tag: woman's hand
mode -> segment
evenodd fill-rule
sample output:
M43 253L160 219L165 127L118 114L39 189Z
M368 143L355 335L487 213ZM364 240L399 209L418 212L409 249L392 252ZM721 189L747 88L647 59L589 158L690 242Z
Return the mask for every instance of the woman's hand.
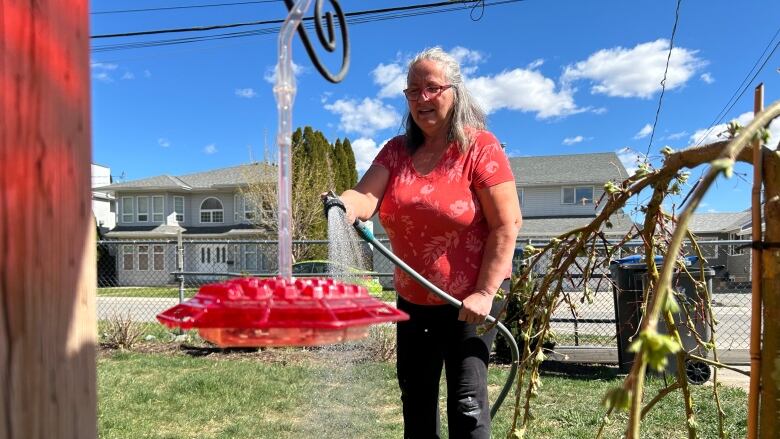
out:
M351 207L351 203L349 197L338 197L339 200L344 208L343 212L344 212L345 219L348 224L353 224L356 219L355 209ZM336 195L331 191L327 192L320 193L321 201L324 202L331 196Z
M463 301L459 312L458 319L471 324L479 324L484 322L491 311L494 295L484 290L479 290L466 297Z

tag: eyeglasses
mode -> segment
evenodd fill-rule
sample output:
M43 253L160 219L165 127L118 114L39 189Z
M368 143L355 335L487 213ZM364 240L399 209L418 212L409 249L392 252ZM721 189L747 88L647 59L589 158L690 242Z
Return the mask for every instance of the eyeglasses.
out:
M452 83L447 85L439 86L428 86L421 89L417 88L410 88L403 90L403 92L408 100L412 101L416 101L422 95L425 100L429 100L436 97L444 91L452 87Z

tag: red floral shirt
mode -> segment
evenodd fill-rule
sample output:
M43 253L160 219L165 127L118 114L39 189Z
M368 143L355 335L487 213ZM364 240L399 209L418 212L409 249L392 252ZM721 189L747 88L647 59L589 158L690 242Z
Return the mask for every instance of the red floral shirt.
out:
M425 278L455 298L462 300L474 291L482 262L483 250L489 230L487 221L481 210L476 190L514 180L508 159L494 135L486 131L477 131L474 142L465 154L461 153L455 142L451 143L443 156L431 172L422 176L414 167L403 136L398 136L386 143L372 164L386 168L390 173L388 184L379 208L379 218L388 235L394 253ZM394 279L396 290L405 300L417 304L445 304L396 266ZM512 267L508 263L505 276L510 277Z

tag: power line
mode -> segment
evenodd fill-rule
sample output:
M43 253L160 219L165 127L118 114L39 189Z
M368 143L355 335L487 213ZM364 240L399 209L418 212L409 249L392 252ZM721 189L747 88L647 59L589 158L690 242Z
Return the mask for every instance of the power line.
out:
M652 144L660 113L665 92L666 83L670 60L673 51L674 43L674 39L679 21L679 13L681 2L681 0L677 0L674 23L671 35L668 53L663 78L661 82L662 89L659 98L656 112L645 157L645 161L647 161L650 154Z
M780 26L767 44L765 48L729 99L719 113L715 117L705 132L701 136L695 146L699 146L707 137L712 131L716 125L720 124L723 119L740 99L761 71L777 49L780 44L780 39L775 45L769 54L764 60L760 67L756 70L756 68L775 40L780 32ZM751 78L754 69L756 71Z
M284 19L277 19L273 20L269 20L239 23L183 28L164 29L144 31L94 35L90 36L91 39L98 39L137 36L151 35L171 33L196 32L239 27L253 26L284 23ZM445 1L443 2L424 4L368 10L345 13L345 17L352 17L393 12L435 8L453 5L454 1ZM461 0L454 3L473 3L475 0ZM313 21L316 17L304 17L303 21ZM521 0L512 0L514 1L497 2L498 4L508 2L523 1ZM465 8L470 8L470 5Z
M359 24L424 15L428 15L449 12L471 8L471 5L455 5L451 2L446 2L426 5L421 5L366 11L347 13L347 24ZM101 52L130 49L184 44L207 41L247 37L273 34L277 34L280 27L276 26L263 29L240 31L208 35L159 40L112 44L92 47L92 52ZM525 0L502 0L484 4L487 6L493 6L519 2ZM314 26L313 17L309 17L304 25L305 28L310 29ZM280 24L284 20L269 20L263 24ZM243 24L236 24L232 25L219 25L236 27ZM192 28L195 32L201 29ZM432 10L435 6L439 9Z
M268 3L280 2L283 0L257 0L251 1L226 3L180 6L164 7L135 9L117 10L99 11L95 11L89 14L93 15L116 14L146 12L157 11L176 10L185 9L208 8L218 7L242 5Z

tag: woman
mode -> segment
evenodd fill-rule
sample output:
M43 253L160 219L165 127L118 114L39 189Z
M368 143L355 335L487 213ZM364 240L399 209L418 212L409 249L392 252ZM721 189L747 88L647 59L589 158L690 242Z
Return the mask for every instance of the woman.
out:
M404 438L439 438L438 389L442 366L446 369L449 438L490 438L490 413L487 394L487 363L496 329L477 336L477 328L491 311L496 312L501 308L493 299L499 288L508 289L512 257L521 220L518 195L508 161L497 139L485 129L485 116L465 88L457 61L437 46L421 52L410 62L405 92L409 111L406 118L406 133L391 140L385 145L356 187L341 194L350 224L356 217L366 221L379 209L379 218L389 236L393 252L428 280L464 303L460 310L448 305L397 268L395 274L395 285L399 295L398 307L410 315L410 320L397 325L397 371L403 406Z

